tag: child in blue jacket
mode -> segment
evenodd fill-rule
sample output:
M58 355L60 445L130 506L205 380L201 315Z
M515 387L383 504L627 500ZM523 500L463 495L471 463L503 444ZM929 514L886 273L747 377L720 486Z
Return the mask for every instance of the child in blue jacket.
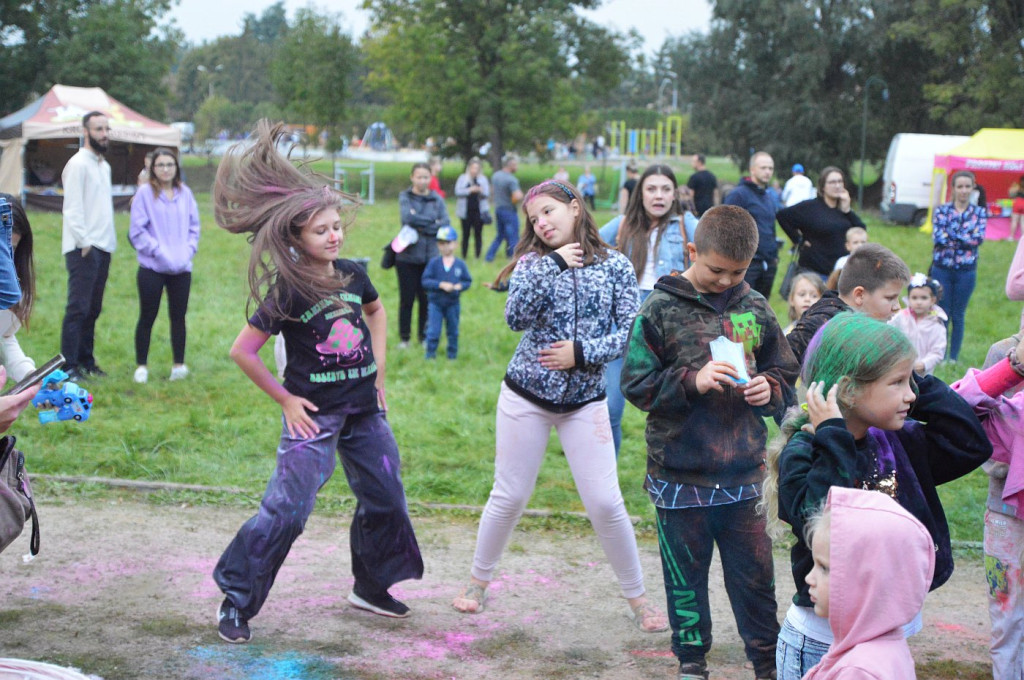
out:
M450 360L457 357L460 310L460 294L471 286L472 278L465 262L454 255L457 241L457 233L453 227L446 225L438 230L436 238L440 254L429 261L422 276L422 285L427 292L428 304L428 313L426 335L426 359L435 359L443 321L447 329L447 355Z

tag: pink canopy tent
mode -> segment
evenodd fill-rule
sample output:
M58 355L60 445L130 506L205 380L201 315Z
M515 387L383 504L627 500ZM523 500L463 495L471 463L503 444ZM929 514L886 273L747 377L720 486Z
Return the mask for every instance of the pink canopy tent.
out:
M1016 129L986 128L979 131L967 141L943 154L935 156L933 175L931 209L951 200L950 178L959 170L968 170L974 173L978 184L985 189L989 212L989 217L986 230L986 238L996 240L1006 238L1009 234L1010 200L1008 196L1009 186L1024 176L1024 130ZM930 212L927 226L931 224Z
M26 204L43 209L60 210L62 205L61 173L67 161L79 148L82 116L95 109L108 115L111 130L109 147L106 157L111 166L115 205L124 208L134 193L137 175L143 166L146 153L159 146L178 148L180 144L180 132L172 127L145 117L110 97L100 87L86 88L56 85L43 96L20 110L0 119L0 191L23 195Z

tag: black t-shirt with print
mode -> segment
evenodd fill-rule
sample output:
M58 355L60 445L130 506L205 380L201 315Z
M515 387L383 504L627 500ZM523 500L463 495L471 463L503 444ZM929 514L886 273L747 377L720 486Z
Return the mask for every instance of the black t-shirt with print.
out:
M372 412L378 409L374 384L377 369L372 350L370 334L362 315L362 305L375 301L379 296L362 265L340 258L334 265L341 275L339 290L334 296L312 302L295 296L285 303L284 313L295 320L271 319L264 304L248 321L253 327L270 334L281 333L286 341L287 363L284 375L284 386L288 391L311 401L324 413L339 414Z

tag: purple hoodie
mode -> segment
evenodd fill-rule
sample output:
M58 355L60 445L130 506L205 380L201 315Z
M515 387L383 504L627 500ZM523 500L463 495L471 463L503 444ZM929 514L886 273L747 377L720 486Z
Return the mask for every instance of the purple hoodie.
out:
M182 184L174 190L173 198L168 199L162 191L156 197L150 184L139 187L132 202L129 239L136 251L140 267L166 274L177 274L192 271L192 260L197 250L200 232L200 225L197 205L192 193L186 185Z

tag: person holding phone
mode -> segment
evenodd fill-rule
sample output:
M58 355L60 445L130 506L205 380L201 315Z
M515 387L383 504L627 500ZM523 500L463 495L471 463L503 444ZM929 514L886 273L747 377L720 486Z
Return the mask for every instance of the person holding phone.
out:
M5 200L12 206L12 229L9 239L13 253L13 261L9 266L5 266L15 278L15 284L20 281L21 297L14 305L0 311L0 365L4 366L9 377L16 381L20 380L36 368L34 361L24 353L15 335L21 326L27 326L33 309L35 285L32 230L26 213L20 202L11 195L0 193L0 201ZM6 233L0 239L6 243Z

